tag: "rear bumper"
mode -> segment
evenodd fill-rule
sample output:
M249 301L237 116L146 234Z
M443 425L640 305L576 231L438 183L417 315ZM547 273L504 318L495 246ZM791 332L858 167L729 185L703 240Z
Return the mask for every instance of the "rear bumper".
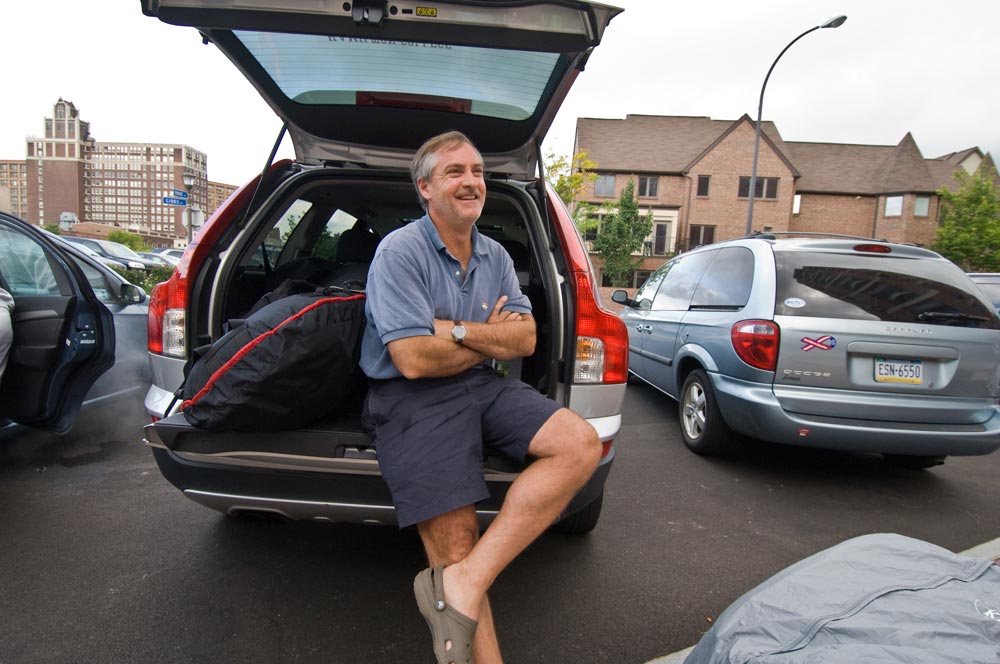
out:
M783 410L769 385L743 381L713 373L711 377L720 410L731 430L751 437L771 442L818 448L906 455L988 455L1000 446L1000 407L991 406L991 415L985 422L974 424L943 424L928 422L890 422L794 413Z
M152 446L154 457L163 476L189 498L205 506L230 515L249 513L271 515L292 520L393 525L397 523L394 509L388 489L377 471L344 473L303 470L280 470L249 466L237 466L190 458L159 446ZM489 473L486 478L490 497L476 505L477 517L483 529L493 521L517 473ZM581 510L599 497L607 480L615 454L613 445L588 482L571 501L561 518Z

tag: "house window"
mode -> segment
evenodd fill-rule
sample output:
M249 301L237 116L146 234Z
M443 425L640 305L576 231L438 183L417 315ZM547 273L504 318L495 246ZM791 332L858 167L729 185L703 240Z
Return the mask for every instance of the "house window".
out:
M609 197L614 195L615 175L599 175L595 181L594 186L594 190L595 196L604 196Z
M797 215L800 214L801 202L801 194L796 194L793 199L793 214Z
M639 176L638 195L640 197L657 197L658 181L659 177L649 176Z
M778 182L778 178L757 178L755 186L755 199L777 199ZM742 198L749 198L750 182L751 178L746 176L740 176L738 197Z
M884 216L889 217L900 216L902 212L903 196L899 195L900 196L887 196L885 200Z
M697 182L697 197L707 197L709 194L711 176L707 175L699 175Z
M714 243L715 226L699 225L691 225L689 236L689 249L693 249L699 246Z
M929 214L929 209L930 197L926 196L917 196L915 200L914 213L914 217L927 217Z
M655 223L653 232L652 255L657 256L663 256L668 254L670 250L670 223Z

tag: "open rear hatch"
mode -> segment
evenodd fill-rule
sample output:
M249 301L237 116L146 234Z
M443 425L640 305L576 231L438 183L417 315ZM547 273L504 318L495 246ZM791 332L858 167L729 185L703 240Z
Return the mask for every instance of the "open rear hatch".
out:
M488 171L526 180L535 176L538 147L560 104L618 8L577 0L493 0L454 0L431 3L364 0L318 3L313 0L142 0L143 12L170 24L195 27L226 54L288 126L299 161L349 163L380 167L406 168L416 148L429 136L455 129L467 134L482 152Z

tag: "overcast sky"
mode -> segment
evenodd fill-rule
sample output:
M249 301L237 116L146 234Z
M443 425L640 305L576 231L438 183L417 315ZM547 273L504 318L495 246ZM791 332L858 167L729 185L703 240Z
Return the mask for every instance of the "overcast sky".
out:
M795 44L781 59L769 81L764 101L764 120L774 120L785 140L895 145L909 130L926 158L975 146L1000 156L1000 42L996 33L1000 12L998 0L764 0L618 0L625 11L614 19L549 132L545 151L569 154L577 117L623 118L628 114L703 116L734 121L745 113L755 118L760 87L769 66L784 46L801 32L841 13L850 17L841 28L815 31ZM210 179L240 185L261 169L281 125L260 97L214 46L203 46L195 30L169 26L142 15L139 0L50 0L4 4L0 10L0 43L4 57L5 94L0 113L0 158L24 159L26 137L40 134L57 98L73 101L98 141L185 143L207 153ZM279 155L292 156L291 146L284 145Z

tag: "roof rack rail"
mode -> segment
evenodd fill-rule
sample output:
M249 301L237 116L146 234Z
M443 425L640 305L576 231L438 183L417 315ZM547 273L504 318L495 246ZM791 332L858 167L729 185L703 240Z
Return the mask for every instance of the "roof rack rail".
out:
M890 242L886 239L877 239L869 237L833 233L800 231L796 232L790 231L754 231L745 237L750 238L776 239L776 236L819 237L873 241L880 242Z

